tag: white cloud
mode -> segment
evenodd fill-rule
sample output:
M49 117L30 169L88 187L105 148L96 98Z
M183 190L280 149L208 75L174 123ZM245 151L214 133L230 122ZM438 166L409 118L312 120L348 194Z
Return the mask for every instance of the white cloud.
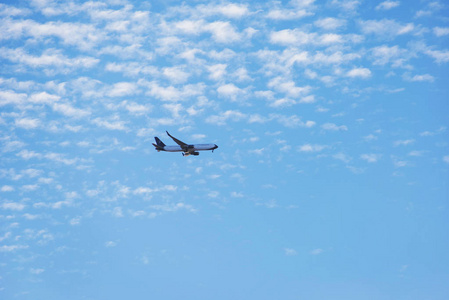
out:
M385 45L375 47L371 50L374 60L374 65L384 65L392 62L394 67L402 66L407 58L407 50L403 49L396 45L390 47Z
M383 19L381 20L372 20L360 21L360 25L363 33L366 34L371 34L389 37L392 38L401 35L405 34L410 33L416 28L413 23L404 24L404 25L400 24L393 20Z
M398 140L393 143L395 147L396 146L406 146L414 143L416 141L413 139L409 139L407 140Z
M28 192L36 190L39 188L39 185L35 184L33 185L26 185L22 186L22 190Z
M130 102L124 101L123 104L128 112L134 115L142 115L149 112L151 109L149 105L142 105L134 102Z
M385 2L381 2L377 7L376 5L376 10L389 10L393 8L397 7L401 4L400 3L399 1L383 1Z
M31 268L30 271L31 274L36 275L43 274L41 273L45 272L45 269L41 269L43 268L39 269Z
M232 192L231 193L231 197L236 198L243 198L244 196L244 194L240 192L236 192L234 191Z
M120 218L124 217L123 211L122 207L115 207L112 211L112 216L117 217L115 218Z
M356 0L332 0L331 3L331 5L333 5L342 9L348 12L354 12L358 7L361 3L360 1Z
M8 5L1 3L0 6L0 16L10 17L15 16L25 16L30 14L31 12L29 9L25 8L17 8L13 6Z
M364 140L368 142L373 141L378 139L378 137L372 134L370 134L368 135L363 137Z
M274 114L270 114L269 119L271 120L275 120L282 125L286 127L291 128L301 127L310 128L316 125L316 122L308 120L309 121L303 122L301 118L296 115L287 116L285 115Z
M33 178L37 177L41 175L43 171L41 170L30 168L31 169L27 169L21 172L23 174L31 178Z
M435 79L432 75L428 74L419 75L415 75L412 77L408 74L404 74L404 79L411 82L433 82Z
M193 207L192 205L186 204L182 202L178 202L180 203L169 203L158 205L159 204L153 205L151 205L150 208L156 210L156 211L171 212L175 212L181 210L185 210L192 213L196 213L198 210ZM212 191L207 195L210 197L216 197L218 196L217 192Z
M449 62L449 51L447 50L439 51L441 50L431 50L429 49L425 51L425 53L433 58L434 58L437 63L445 63Z
M176 22L174 25L175 28L185 33L189 34L193 34L197 35L204 31L205 23L203 20L182 20L184 21Z
M338 153L332 156L335 159L340 160L346 163L350 162L352 159L351 157L341 152L339 153Z
M271 107L277 108L284 107L288 107L296 104L297 102L294 100L287 98L280 98L282 99L277 99L273 101L271 101L270 106Z
M193 35L199 35L206 32L210 33L212 35L212 39L220 43L230 43L238 41L242 38L241 33L237 32L235 27L229 22L221 21L217 21L208 23L203 20L185 20L178 22L174 23L174 28L183 33Z
M313 13L304 9L288 9L274 8L270 10L266 16L269 19L282 21L283 20L293 20L302 18L308 16L313 15Z
M421 156L426 152L424 151L420 151L414 150L408 153L409 156L419 157Z
M196 49L196 52L199 53L207 55L210 58L214 60L221 61L229 61L234 58L236 57L237 53L232 50L228 48L226 48L221 51L214 50L207 52L207 53L198 49Z
M311 121L310 120L306 121L303 125L305 127L310 128L315 126L316 124L316 122L315 121Z
M3 106L11 104L16 106L24 104L27 98L27 94L23 93L18 93L14 91L10 90L5 90L7 91L0 91L0 106Z
M315 0L290 0L290 4L296 7L303 8L311 7L314 4Z
M359 157L364 160L365 160L369 163L374 163L378 161L381 157L381 155L379 154L374 154L370 153L372 154L363 154Z
M229 97L232 101L236 101L238 96L243 96L244 94L244 90L241 89L234 85L235 84L229 83L231 84L226 84L222 85L217 88L217 92L221 95L226 96L224 97Z
M354 68L346 73L347 78L348 77L355 78L361 78L365 79L371 77L371 72L369 69L365 68Z
M225 16L231 18L240 18L245 16L248 15L249 11L247 5L243 4L240 4L231 3L222 5L216 7L216 11Z
M52 161L62 163L66 165L73 165L77 162L80 161L76 158L71 159L65 158L65 155L59 153L55 153L51 152L52 153L46 153L44 157Z
M4 242L2 241L6 240L12 236L12 233L11 232L7 232L2 236L0 236L0 242Z
M169 104L164 104L163 107L171 113L173 118L177 119L180 118L180 114L184 109L184 107L179 103L171 103Z
M341 35L333 33L328 33L320 36L319 41L320 41L319 43L323 45L340 44L344 42L345 40L345 38Z
M239 121L247 117L246 116L246 115L238 111L234 110L229 110L217 115L213 115L207 118L206 118L205 122L217 125L225 125L228 120L235 121Z
M56 103L52 106L54 111L58 112L66 116L76 118L82 118L87 116L91 114L89 111L73 107L73 106L67 103Z
M100 127L110 130L114 130L125 131L127 130L127 128L124 121L118 120L114 117L115 120L111 120L111 121L100 118L97 118L93 120L93 123Z
M206 135L202 134L194 134L193 136L192 134L192 139L197 140L204 140L206 137Z
M274 44L288 45L293 44L297 45L300 44L307 44L311 42L315 35L311 35L302 31L298 29L283 29L285 30L271 32L270 35L270 42Z
M4 246L0 246L0 252L13 252L17 250L20 250L29 248L29 246L27 245L2 245Z
M273 88L278 91L286 94L287 96L297 98L301 96L303 96L307 94L311 91L311 87L310 86L306 86L300 87L296 86L295 82L291 80L281 77L276 77L269 81L268 86L268 87Z
M98 44L103 39L103 35L93 25L77 23L55 22L49 22L42 24L30 20L22 21L22 30L25 35L29 35L37 39L53 36L59 38L65 44L78 47L83 50L87 50L92 48Z
M434 34L438 37L449 35L449 27L434 27L433 30Z
M259 148L261 149L257 149L249 150L248 153L253 154L259 155L263 155L266 151L265 148Z
M60 100L60 96L56 95L52 95L47 93L48 92L39 92L41 93L36 93L31 95L28 100L32 103L43 104L52 104Z
M341 125L339 126L333 123L326 123L321 126L322 129L330 131L346 131L348 130L347 126L343 125Z
M346 20L342 19L338 19L330 17L326 17L328 18L322 18L314 22L314 25L323 29L328 30L336 30L342 27L346 26Z
M298 151L303 152L319 152L326 148L328 146L323 145L319 145L305 144L298 148Z
M248 123L252 124L253 123L258 123L262 124L268 122L269 120L269 118L264 117L258 114L253 114L248 117Z
M438 64L442 63L446 63L449 62L449 50L434 50L435 47L431 46L428 46L422 42L415 42L417 43L413 43L413 50L417 52L421 52L433 58Z
M163 74L172 82L176 84L178 84L186 82L190 76L190 74L184 70L184 68L180 66L176 66L174 67L168 67L163 69Z
M284 251L285 255L288 256L293 256L297 255L297 251L295 249L289 248L285 248Z
M80 56L73 58L69 58L61 53L63 51L56 49L47 49L39 56L30 55L23 49L19 48L11 49L3 47L4 48L0 48L0 56L14 63L16 63L33 68L43 68L46 73L54 74L61 73L67 73L75 69L84 68L91 68L98 64L100 60L92 57Z
M3 192L11 192L15 190L14 187L7 185L3 185L5 186L2 186L0 190Z
M41 126L41 122L39 119L25 118L21 118L19 119L15 119L15 126L25 129L35 129Z
M444 160L442 161L449 164L449 155L445 155L447 156L444 156L442 160Z
M117 246L117 242L113 241L108 241L105 243L105 247L110 248L115 247Z
M137 93L137 85L133 83L129 82L118 82L113 85L107 93L109 97L120 97L132 95Z
M237 69L232 75L239 81L253 80L252 79L248 74L248 70L247 69L242 67L242 68Z
M72 218L69 222L69 224L73 226L80 225L81 221L81 217L74 217L76 218Z
M355 35L347 35L345 36L333 33L318 34L316 33L308 33L298 29L286 29L278 31L274 31L270 33L270 42L274 44L278 44L287 46L308 45L312 45L325 46L345 43L348 42L354 42L358 40Z
M208 17L213 16L222 16L228 18L236 19L240 19L250 14L251 14L247 4L227 3L215 4L217 3L212 3L208 4L203 4L195 6L189 6L177 7L173 10L178 11L183 14L187 14L192 16L192 18Z
M2 148L2 152L12 152L22 148L25 146L25 143L24 143L20 141L11 141L9 140L5 142Z
M33 158L40 158L42 155L34 151L30 151L25 149L26 150L23 150L18 153L17 152L17 156L21 157L26 160Z
M183 100L184 102L188 98L194 96L198 96L202 94L206 86L203 83L183 85L180 89L173 86L169 86L165 87L154 81L151 82L146 83L142 83L149 88L148 95L153 96L161 100L166 101L178 101Z
M213 80L222 80L224 76L225 74L226 76L226 71L227 65L225 64L214 64L216 65L208 66L207 69L210 73L210 74L209 78Z
M396 168L400 168L409 166L411 164L407 161L405 161L393 156L392 157L393 164Z
M21 203L11 202L4 202L6 203L2 203L0 207L5 210L21 211L27 206Z
M217 21L209 24L204 27L211 33L213 38L216 42L223 43L230 43L238 41L241 39L241 36L232 25L228 22Z
M323 253L325 251L322 249L319 248L315 249L311 251L310 250L310 254L314 255L318 255Z

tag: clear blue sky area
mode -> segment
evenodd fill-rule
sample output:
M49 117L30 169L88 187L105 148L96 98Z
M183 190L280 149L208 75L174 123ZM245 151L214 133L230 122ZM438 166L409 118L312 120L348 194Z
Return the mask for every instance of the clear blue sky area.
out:
M161 299L356 300L449 300L449 2L440 0L386 1L351 0L231 1L94 1L20 0L0 2L0 299L67 300ZM187 143L214 143L220 148L185 158L179 153L157 152L152 145L155 135L168 145L175 144L164 131Z

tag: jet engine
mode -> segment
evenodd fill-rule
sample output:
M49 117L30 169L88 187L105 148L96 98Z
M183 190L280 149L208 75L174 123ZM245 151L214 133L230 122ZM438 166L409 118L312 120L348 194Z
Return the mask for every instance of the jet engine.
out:
M192 153L187 152L183 152L182 154L183 156L187 156L191 155L198 156L199 154L199 152L196 152L196 151Z

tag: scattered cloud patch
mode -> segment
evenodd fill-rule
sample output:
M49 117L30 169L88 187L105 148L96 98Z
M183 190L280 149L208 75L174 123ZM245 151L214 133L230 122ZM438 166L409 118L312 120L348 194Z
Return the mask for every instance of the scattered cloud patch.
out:
M6 203L2 203L0 207L4 210L21 211L24 209L25 209L26 205L21 203L13 202L4 202Z
M360 78L365 79L371 77L371 71L367 68L354 68L346 73L346 76L352 78Z
M381 155L379 154L375 154L369 153L371 154L363 154L359 157L362 159L368 162L369 163L376 163L381 157Z
M409 139L405 140L398 140L393 142L394 146L405 146L413 144L416 141L413 139Z
M322 18L314 22L314 25L325 30L337 30L341 28L346 26L347 21L343 19L340 19L329 17L325 18Z
M377 7L376 5L376 10L389 10L393 8L397 7L401 4L400 3L399 1L383 1L385 2L381 2Z
M303 145L298 147L298 151L303 152L319 152L326 148L328 146L322 145L305 144Z
M449 27L434 27L433 30L434 34L438 37L440 37L444 36L449 35Z
M286 256L296 256L298 254L296 250L291 248L284 248L284 252Z
M318 249L315 249L311 251L310 252L311 255L319 255L323 253L324 251L324 250L320 248L316 248Z
M339 126L333 123L326 123L322 125L321 128L327 131L347 131L348 129L346 125L341 125Z
M413 23L401 24L394 20L386 19L380 20L372 20L360 21L361 30L365 34L371 34L384 37L394 38L400 35L410 34L415 30L415 26Z

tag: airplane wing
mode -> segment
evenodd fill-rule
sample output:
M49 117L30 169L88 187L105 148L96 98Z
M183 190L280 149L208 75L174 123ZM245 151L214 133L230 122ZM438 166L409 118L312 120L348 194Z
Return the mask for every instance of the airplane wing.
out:
M170 135L168 131L165 132L169 135L168 136L170 137L180 146L182 147L180 148L187 149L189 145L177 139L171 135Z

